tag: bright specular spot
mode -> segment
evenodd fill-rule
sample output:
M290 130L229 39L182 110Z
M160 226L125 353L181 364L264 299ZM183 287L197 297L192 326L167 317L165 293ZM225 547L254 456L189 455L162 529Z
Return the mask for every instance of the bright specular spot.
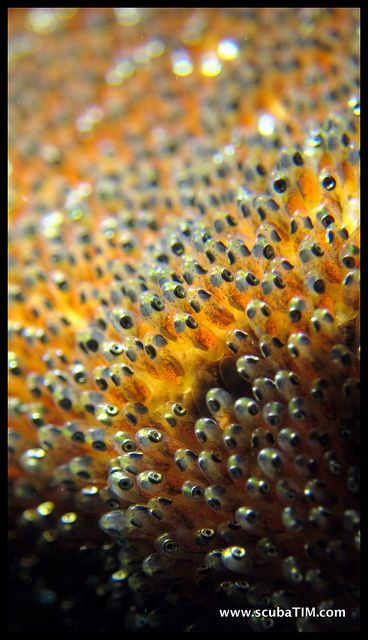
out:
M172 58L172 67L174 74L181 77L185 77L191 74L193 70L193 65L191 61L190 57L187 51L183 49L173 51Z
M272 135L274 133L276 124L275 118L269 114L265 114L267 113L261 115L258 121L258 130L261 135L266 136Z
M224 60L232 60L236 59L239 55L239 45L235 40L230 38L225 39L221 40L218 46L217 51L219 57Z
M115 13L118 24L125 26L133 26L141 21L142 17L140 8L114 8Z
M222 67L221 63L217 55L211 53L207 53L202 57L201 66L201 72L204 76L209 77L214 77L220 74Z

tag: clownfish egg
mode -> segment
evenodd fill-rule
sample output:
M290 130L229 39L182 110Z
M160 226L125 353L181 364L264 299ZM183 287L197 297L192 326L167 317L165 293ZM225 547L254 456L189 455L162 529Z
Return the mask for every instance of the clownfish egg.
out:
M265 448L260 451L257 458L260 469L268 476L272 478L281 473L283 466L283 459L282 455L278 450L270 448Z

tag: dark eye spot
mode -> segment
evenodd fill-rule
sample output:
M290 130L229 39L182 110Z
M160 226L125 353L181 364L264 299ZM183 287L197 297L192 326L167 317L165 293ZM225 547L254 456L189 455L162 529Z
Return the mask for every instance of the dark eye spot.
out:
M243 217L246 218L250 216L251 215L251 211L249 207L245 204L243 203L240 207Z
M154 359L156 357L157 353L155 348L151 345L147 345L145 348L145 352L146 352L150 359Z
M343 285L350 286L354 281L354 277L351 273L347 275L343 282Z
M304 161L300 153L298 152L296 152L293 157L293 161L296 166L302 166L304 165Z
M276 287L280 289L284 289L286 286L281 276L277 275L274 278L274 283Z
M311 250L314 255L318 257L320 257L324 255L324 252L321 246L320 245L315 243L315 244L312 245Z
M223 269L221 274L224 281L229 282L233 281L233 276L231 272L227 269Z
M104 442L100 441L96 441L92 443L92 447L97 450L104 451L106 450L106 445Z
M72 404L69 398L62 398L59 402L59 406L64 409L66 410L70 410L72 408Z
M218 401L214 400L209 400L208 403L208 405L211 411L216 412L218 412L220 408L220 405Z
M315 292L320 294L325 292L325 284L323 280L322 279L318 279L314 282L313 287L313 288Z
M133 324L133 322L130 316L126 315L125 315L121 317L119 323L121 327L125 329L129 329L132 328Z
M84 442L85 440L84 434L82 432L78 431L77 431L72 435L71 439L74 441L79 442Z
M349 269L353 269L355 266L355 262L354 258L349 256L345 256L342 261L345 267Z
M261 312L264 316L269 317L271 315L271 311L269 307L267 305L263 304L261 307Z
M278 193L283 193L286 191L287 185L286 181L285 180L280 178L280 179L275 180L273 184L274 190Z
M347 133L343 133L341 139L341 141L344 146L348 146L350 142L350 139Z
M178 256L182 255L184 252L184 247L182 243L178 242L177 242L173 244L171 248L173 253Z
M308 216L306 216L303 220L303 224L305 228L309 229L313 229L313 224L311 218Z
M98 345L99 347L97 340L93 339L89 339L86 341L86 345L89 350L93 352L96 352L98 349Z
M335 222L334 217L328 214L321 218L321 222L324 227L327 228Z
M122 490L129 490L132 486L132 481L128 478L124 478L119 480L118 485Z
M260 347L262 352L265 357L270 357L272 353L272 352L269 346L265 344Z
M152 302L151 300L151 305L153 309L157 311L161 311L164 309L164 305L162 301L158 298L153 298Z
M272 339L272 343L278 348L280 348L285 345L284 344L281 340L276 337L274 337ZM272 386L271 384L270 386Z
M298 224L297 224L296 220L292 220L290 224L290 232L291 234L295 234L298 228Z
M351 364L351 357L349 353L346 353L341 356L341 361L343 365L347 366Z
M270 260L274 258L275 257L275 253L273 248L272 245L269 244L265 246L263 250L263 254L265 258Z
M196 301L191 301L190 304L191 308L197 313L199 313L201 309L200 304Z
M188 327L192 329L196 329L198 326L198 322L192 316L188 316L185 322Z
M183 406L178 403L175 403L173 406L173 410L176 415L178 416L182 416L186 414L186 410Z
M256 286L259 284L259 280L253 273L249 272L246 276L246 281L252 286Z
M181 285L177 285L174 290L174 293L176 297L181 298L185 298L186 294L185 290Z
M75 379L77 383L82 384L85 382L86 382L87 379L85 375L81 370L80 372L78 372L74 375L74 379Z
M335 179L331 176L326 176L322 181L322 185L325 189L330 191L334 189L336 187L336 183Z
M96 379L96 383L101 390L106 390L108 388L108 384L106 382L103 378L99 378L101 379Z

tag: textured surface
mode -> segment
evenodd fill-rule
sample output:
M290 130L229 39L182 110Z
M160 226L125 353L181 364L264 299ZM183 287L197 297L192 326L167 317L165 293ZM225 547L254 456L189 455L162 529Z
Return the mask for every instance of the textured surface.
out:
M348 610L346 620L253 618L249 630L357 630L358 485L359 303L359 16L356 9L262 10L16 9L10 11L9 310L10 538L13 630L63 628L76 630L165 629L175 622L191 633L220 624L218 608L309 605ZM34 607L18 620L14 612L27 601ZM244 629L246 624L226 620L223 629Z

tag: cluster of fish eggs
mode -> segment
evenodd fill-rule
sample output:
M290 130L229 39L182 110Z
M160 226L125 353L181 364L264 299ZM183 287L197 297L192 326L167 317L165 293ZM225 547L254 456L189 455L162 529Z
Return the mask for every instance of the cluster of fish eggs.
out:
M179 160L175 158L175 137L160 129L147 147L139 137L125 133L135 160L118 171L113 150L107 145L98 169L87 167L87 180L73 187L60 181L59 169L54 170L53 211L47 183L39 179L26 214L16 212L10 232L10 423L9 440L12 506L17 513L17 527L36 532L39 546L100 543L102 531L112 576L108 590L113 599L130 589L136 596L137 613L132 609L133 627L156 625L161 610L142 618L142 607L200 602L204 591L219 602L287 607L311 602L323 608L348 607L352 627L357 617L356 553L359 543L357 450L358 446L359 346L358 99L353 96L342 113L321 119L298 135L290 126L261 113L257 132L239 126L230 129L228 139L211 140L213 128L222 130L203 105L203 137L182 136ZM253 631L267 629L271 619L250 619ZM300 619L298 630L316 630L315 620ZM63 166L64 159L50 156L45 165ZM346 582L347 566L352 578Z

